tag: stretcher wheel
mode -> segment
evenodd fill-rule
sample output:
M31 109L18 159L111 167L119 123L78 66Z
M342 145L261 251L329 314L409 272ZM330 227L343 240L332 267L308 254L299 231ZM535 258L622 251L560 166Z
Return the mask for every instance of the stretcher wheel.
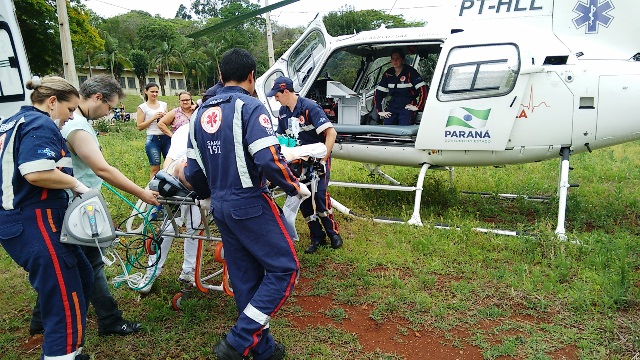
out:
M149 255L156 255L156 248L154 245L155 242L153 238L147 238L145 241L145 252Z
M183 298L183 292L179 292L173 297L171 302L173 310L178 311L182 311L181 302Z

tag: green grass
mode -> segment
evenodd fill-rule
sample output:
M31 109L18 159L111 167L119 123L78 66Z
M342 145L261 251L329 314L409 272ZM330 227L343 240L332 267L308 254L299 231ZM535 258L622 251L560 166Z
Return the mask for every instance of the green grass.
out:
M634 359L640 352L640 313L638 307L638 288L640 284L640 243L637 239L640 192L640 143L631 143L572 157L570 182L581 186L570 190L567 211L567 234L570 241L558 241L554 236L557 213L556 193L558 160L500 168L456 168L452 189L446 172L428 172L420 213L425 227L376 223L335 214L346 244L341 250L322 249L313 255L303 254L310 234L300 216L297 224L301 241L296 244L301 264L301 284L271 324L271 333L288 347L289 359L403 359L401 353L370 346L364 332L350 331L347 326L357 320L375 328L394 324L390 338L409 339L416 333L435 337L437 344L458 350L477 349L483 358L551 359L566 356L577 359ZM182 256L181 242L177 240L166 266L150 295L142 297L124 286L112 290L127 318L142 320L146 331L133 337L98 337L93 309L89 313L86 350L97 359L213 359L212 347L235 322L236 311L233 299L216 291L206 295L195 291L179 313L170 308L171 298L181 289L177 279ZM26 274L0 251L0 280L4 285L0 310L0 351L6 359L35 358L39 350L27 354L21 346L28 338L28 318L35 296L28 283ZM141 186L148 182L148 165L144 151L144 134L128 122L99 137L106 159ZM413 194L370 190L331 188L334 197L357 213L409 219L413 208ZM332 174L334 180L374 182L360 165L335 159ZM549 203L461 194L462 190L549 196ZM116 224L121 222L131 213L122 200L103 190ZM405 184L416 183L418 169L384 166L383 170ZM517 230L533 235L519 238L475 232L474 227ZM317 311L307 308L309 299L323 299L329 303ZM460 230L440 230L429 225L447 222ZM109 277L121 274L116 266L108 268ZM321 317L321 323L306 324L312 317Z

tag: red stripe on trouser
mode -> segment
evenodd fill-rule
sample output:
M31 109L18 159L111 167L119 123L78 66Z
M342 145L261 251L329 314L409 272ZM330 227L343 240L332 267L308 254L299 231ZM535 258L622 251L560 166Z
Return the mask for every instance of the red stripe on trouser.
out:
M36 216L39 229L42 235L52 260L56 275L57 280L60 288L62 301L64 307L66 323L67 336L66 353L72 353L72 330L70 305L63 276L61 270L58 258L45 227L41 209L36 209Z
M327 213L327 217L331 222L332 226L332 230L337 234L339 233L338 225L336 221L335 221L332 213ZM330 197L330 195L327 190L325 194L325 208L328 211L332 209Z
M299 263L293 242L280 216L279 210L271 198L265 194L262 194L265 198L270 207L278 225L285 236L286 239L296 262L296 267L299 268ZM297 273L293 272L290 281L284 296L275 308L272 313L269 314L270 317L274 315L282 306L290 295L292 286L295 282L295 280ZM252 349L258 344L259 340L258 336L260 335L264 327L264 326L257 331L252 335L253 343L243 352L243 356L248 356L251 349Z

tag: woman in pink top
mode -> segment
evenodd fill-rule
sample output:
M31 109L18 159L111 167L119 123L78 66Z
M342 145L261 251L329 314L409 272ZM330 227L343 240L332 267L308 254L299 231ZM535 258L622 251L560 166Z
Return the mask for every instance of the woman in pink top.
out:
M194 111L193 106L194 105L190 92L184 91L179 94L180 106L170 111L159 120L158 127L165 135L172 137L174 132L180 127L185 124L188 124Z

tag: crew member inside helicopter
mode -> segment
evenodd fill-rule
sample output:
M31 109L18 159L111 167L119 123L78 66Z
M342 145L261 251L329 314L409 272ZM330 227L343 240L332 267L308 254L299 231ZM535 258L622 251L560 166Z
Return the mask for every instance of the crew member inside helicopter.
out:
M405 63L405 55L402 49L394 48L391 54L391 63L392 67L385 71L380 82L376 88L374 100L376 109L378 114L384 121L384 125L414 125L418 112L423 110L426 100L428 91L428 87L415 68ZM383 109L382 102L386 96L390 97L386 109Z

